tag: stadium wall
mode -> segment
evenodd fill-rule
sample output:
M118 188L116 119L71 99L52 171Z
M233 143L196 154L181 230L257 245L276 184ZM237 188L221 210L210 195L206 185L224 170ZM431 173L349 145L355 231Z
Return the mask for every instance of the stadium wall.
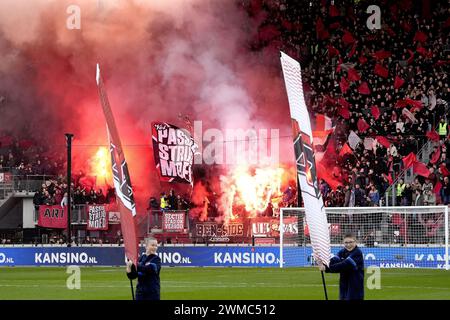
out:
M279 247L202 247L186 246L184 247L160 247L158 253L161 257L163 266L221 267L279 267ZM72 265L95 266L124 266L124 247L7 247L0 247L0 266L63 266ZM365 260L365 266L376 266L384 268L445 268L445 251L443 247L392 247L390 248L362 248ZM284 249L285 266L295 266L299 267L312 266L311 247L291 247ZM332 248L333 253L337 252L339 248Z

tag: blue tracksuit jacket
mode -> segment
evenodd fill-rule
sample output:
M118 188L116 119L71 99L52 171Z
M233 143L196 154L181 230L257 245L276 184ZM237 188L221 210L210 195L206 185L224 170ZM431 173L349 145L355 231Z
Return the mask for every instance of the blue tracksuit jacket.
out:
M138 282L136 288L136 300L160 300L160 279L161 259L156 255L152 254L147 256L146 254L142 254L139 260L137 267L133 265L130 273L126 273L129 279L133 279L138 278Z

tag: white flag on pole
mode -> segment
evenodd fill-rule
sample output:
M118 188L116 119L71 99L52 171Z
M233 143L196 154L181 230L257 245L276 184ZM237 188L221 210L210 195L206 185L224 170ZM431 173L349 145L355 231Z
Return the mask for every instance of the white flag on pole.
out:
M301 77L301 68L298 62L282 52L281 53L281 61L290 109L291 118L293 122L293 129L294 149L296 158L297 172L304 203L306 218L309 229L314 258L328 267L331 254L330 237L327 219L324 208L323 199L318 184L311 126L310 117L305 103Z

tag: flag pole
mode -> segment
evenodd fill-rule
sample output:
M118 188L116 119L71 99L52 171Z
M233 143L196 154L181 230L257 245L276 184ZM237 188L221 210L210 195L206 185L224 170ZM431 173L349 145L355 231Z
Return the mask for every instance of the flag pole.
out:
M67 192L68 196L67 200L67 247L71 247L72 240L71 237L71 204L72 206L71 199L71 188L72 180L71 182L72 172L72 166L71 162L72 156L72 140L74 135L70 133L66 133L65 136L66 136L67 154Z
M132 300L135 300L134 292L133 283L132 279L130 279L130 283L132 298Z
M321 271L322 280L325 296L325 300L328 300L327 290L325 280L324 273L325 272Z
M316 261L328 261L331 254L330 237L327 222L327 218L317 179L314 149L310 118L304 98L302 86L301 68L298 62L282 52L280 57L287 94L292 122L293 141L296 160L297 174L297 182L300 186L300 188L305 205L305 215L308 223L313 253L317 254ZM321 269L322 281L326 300L328 300L324 275ZM302 137L303 133L307 136Z

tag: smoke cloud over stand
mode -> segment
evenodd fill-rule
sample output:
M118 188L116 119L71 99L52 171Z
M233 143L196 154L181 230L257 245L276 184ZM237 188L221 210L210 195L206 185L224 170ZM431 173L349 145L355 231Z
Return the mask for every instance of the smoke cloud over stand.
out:
M72 132L75 136L73 149L74 171L87 170L99 147L107 145L105 121L101 111L95 83L95 64L101 63L105 84L123 143L138 204L138 212L143 212L149 195L158 195L160 190L159 178L154 167L151 139L151 121L163 121L184 127L179 115L188 115L190 119L202 121L203 130L214 128L224 131L228 129L279 129L280 143L280 162L290 162L294 160L287 101L280 73L278 56L252 51L249 44L256 35L256 24L234 1L182 0L160 1L124 1L102 0L94 1L5 0L0 3L0 94L6 98L0 105L0 129L22 138L31 137L40 145L62 148L65 144L64 132ZM81 28L72 30L65 26L70 15L66 9L71 5L79 6L81 15Z

